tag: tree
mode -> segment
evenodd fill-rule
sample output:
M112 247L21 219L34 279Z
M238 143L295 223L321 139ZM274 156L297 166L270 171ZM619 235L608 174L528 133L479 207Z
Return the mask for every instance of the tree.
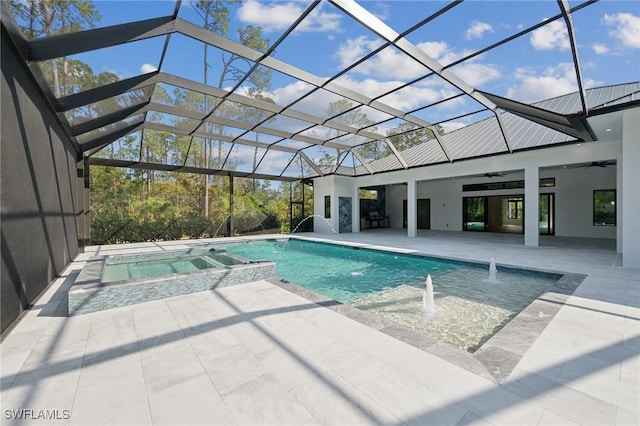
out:
M435 138L435 136L432 130L425 128L420 128L414 131L415 125L408 123L403 123L387 132L387 136L390 141L398 151L402 151L413 146L415 146ZM439 135L444 135L444 130L440 125L436 125L435 127Z
M140 186L138 182L131 178L124 169L114 167L92 166L90 173L90 185L91 189L90 194L91 210L93 215L99 215L109 213L116 213L120 214L128 212L131 201L135 198Z
M269 116L269 112L261 109L249 107L241 107L243 119L248 122L254 124L259 123L263 121ZM256 93L253 97L258 100L270 103L275 104L275 102L272 98L266 97L259 93ZM257 166L258 160L258 149L257 145L254 149L252 165L252 171L255 172ZM257 131L255 134L255 142L259 142L259 137ZM253 191L255 192L256 188L255 179L253 179Z
M194 8L203 20L203 28L220 35L224 35L228 34L229 14L227 4L235 3L240 0L198 0L191 3ZM209 215L209 176L204 174L204 213L207 218ZM208 78L209 72L208 53L209 45L204 43L203 69L204 79L204 85L208 84ZM209 169L209 161L211 149L211 143L209 139L205 139L204 166ZM208 106L205 97L205 112L208 112ZM220 83L218 87L222 87Z
M203 28L223 36L228 33L229 15L228 5L239 2L239 0L197 0L191 4L203 20ZM240 63L249 64L248 60L237 55L223 53L223 66L219 78L217 87L222 88L226 83L239 81L246 75ZM262 31L260 27L249 26L238 30L239 40L242 44L265 53L268 48L268 40L262 37ZM250 94L255 96L261 94L270 84L271 70L258 69L248 77ZM204 168L212 168L211 160L213 147L211 139L205 139L204 148ZM209 175L204 175L204 215L209 217ZM209 70L208 55L209 45L205 43L203 62L204 84L209 84ZM217 107L216 112L218 116L231 117L235 111L229 111L227 106ZM218 141L218 152L217 161L221 161L223 146L222 142ZM214 133L222 133L222 126L214 126ZM209 107L205 99L205 108L208 113Z
M359 129L368 128L375 123L365 113L353 108L354 104L350 100L343 98L329 104L328 108L325 114L325 118L332 118L332 121ZM326 151L323 152L323 156L318 161L318 165L321 169L333 171L341 162L348 151L337 149L335 157ZM336 137L342 133L338 130L332 130L327 137L329 138ZM368 130L376 131L376 127L372 127ZM348 143L348 140L343 140L343 142Z
M27 39L33 39L39 37L78 31L83 30L86 26L93 28L101 18L100 14L95 8L92 1L88 0L9 0L15 12L15 15L24 34ZM49 74L53 90L56 97L60 97L69 79L74 80L74 76L69 70L67 58L59 58L50 60ZM59 74L59 59L62 63L62 80Z

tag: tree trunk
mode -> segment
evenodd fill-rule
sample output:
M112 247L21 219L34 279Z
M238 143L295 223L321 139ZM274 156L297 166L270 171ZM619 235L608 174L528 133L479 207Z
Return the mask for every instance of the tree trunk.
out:
M253 159L252 172L255 173L255 170L257 165L257 161L258 147L255 147L254 150ZM253 189L253 193L255 193L256 189L256 180L254 177L252 180ZM258 138L256 134L256 136L256 141Z
M209 217L209 175L204 174L204 213L205 217ZM208 159L208 144L205 139L204 148L204 158L205 168L207 168L209 162Z
M55 98L60 98L60 92L59 79L56 61L57 60L53 59L51 60L52 82L54 94Z
M209 218L209 175L204 175L204 216ZM208 53L208 44L204 42L203 68L204 78L204 84L207 85L208 81L208 66L207 59ZM209 163L208 158L208 141L206 138L204 141L204 156L205 168L208 168ZM204 28L208 30L209 9L205 15ZM207 98L205 94L205 109L204 114L208 113L207 108Z

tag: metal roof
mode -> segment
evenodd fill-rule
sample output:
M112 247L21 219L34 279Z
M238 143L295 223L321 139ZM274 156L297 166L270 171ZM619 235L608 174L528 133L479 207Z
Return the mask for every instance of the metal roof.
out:
M453 160L458 160L510 152L506 149L496 119L489 118L441 136L445 145L449 148ZM512 143L513 151L528 149L569 142L577 142L581 140L506 111L501 113L503 122ZM597 110L608 106L629 104L640 99L640 82L586 89L587 106L591 110ZM433 140L400 152L408 161L410 168L448 162L442 148ZM558 113L569 115L580 112L580 97L577 92L531 104L534 106ZM385 167L389 164L388 157L371 163L370 167L378 171L399 169L399 167ZM367 174L363 168L359 168L356 174L360 175Z
M583 76L576 29L581 29L583 11L599 6L605 14L609 5L594 6L596 2L538 2L536 13L517 15L519 26L503 23L506 33L448 56L436 54L438 43L428 36L465 11L491 16L491 9L530 10L523 6L501 2L415 2L403 4L415 11L401 24L376 13L374 3L347 0L313 1L302 3L262 3L252 0L264 13L285 6L297 11L288 24L277 29L262 27L275 40L263 47L253 47L218 31L207 29L188 2L148 4L143 15L132 13L129 21L30 38L19 28L22 23L8 2L2 2L2 25L33 74L78 149L93 164L289 180L332 174L355 176L466 159L569 142L595 140L586 118L604 111L639 104L640 83L618 84L589 90ZM565 42L564 53L574 92L532 104L519 98L506 89L484 85L482 73L494 73L478 59L514 44L524 49L536 32L560 25ZM83 87L60 90L47 77L47 64L61 57L84 63L88 55L122 48L122 60L157 53L157 64L140 75L87 83ZM302 50L293 48L324 15L330 17L323 23L349 22L347 41L336 29L324 42L343 37L333 52L348 48L351 60L335 67L332 76L317 72L321 64L331 60L317 44ZM376 67L386 57L394 57L413 72L368 84L366 78L353 83L357 74ZM268 74L289 91L287 96L278 96L275 87L258 87L255 81ZM212 79L193 78L193 67L203 67L203 51L207 50ZM96 1L95 6L106 14L125 3ZM529 48L521 57L523 69L536 53ZM412 143L407 147L393 138L399 133ZM301 60L315 53L314 62ZM388 3L388 9L400 6Z

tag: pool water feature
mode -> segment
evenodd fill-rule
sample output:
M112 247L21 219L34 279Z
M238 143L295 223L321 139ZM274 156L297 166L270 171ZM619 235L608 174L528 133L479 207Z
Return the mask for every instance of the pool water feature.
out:
M296 284L341 302L375 314L381 317L427 335L465 351L473 353L539 296L550 290L563 275L558 274L501 267L499 283L487 281L488 265L483 265L429 257L293 239L285 240L266 240L226 245L226 249L231 253L251 259L266 259L276 262L276 273L279 278ZM429 316L424 314L423 303L425 279L428 275L432 277L435 313Z

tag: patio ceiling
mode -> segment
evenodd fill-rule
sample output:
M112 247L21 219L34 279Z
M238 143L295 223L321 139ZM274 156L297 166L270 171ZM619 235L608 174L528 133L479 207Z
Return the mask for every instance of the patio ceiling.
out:
M266 48L256 49L206 29L189 2L160 2L146 9L165 16L140 16L138 20L27 40L12 16L12 10L2 2L2 22L78 149L94 164L285 180L292 180L329 174L362 175L541 147L561 143L596 140L587 120L598 102L589 103L580 60L575 18L597 2L546 2L529 18L522 17L528 11L522 5L507 32L444 57L433 53L434 33L469 8L477 9L480 2L408 2L416 14L402 23L388 22L373 10L373 3L340 0L297 3L260 3L262 12L286 5L299 8L294 20L276 29L264 26L262 35L277 36ZM537 60L535 49L522 50L536 31L559 27L567 44L564 53L572 87L571 109L564 105L562 111L548 102L534 105L517 97L507 87L491 86L472 72L492 74L497 68L479 62L496 51L515 44L523 57L516 65L524 67ZM111 58L113 50L123 49L119 61L136 61L136 54L155 52L155 63L144 73L58 95L45 75L43 64L58 58L85 60L85 54L105 52L102 57ZM309 52L297 48L322 14L344 23L342 30L322 40L327 46L307 45ZM386 74L367 87L364 71L379 67L389 55L412 72ZM332 75L321 74L319 64L333 60L323 51L344 52L348 45L350 60L333 67ZM111 16L109 9L124 7L122 2L94 2L101 15ZM529 133L543 126L545 140L528 143ZM482 2L482 9L515 8L504 2ZM267 74L274 85L257 89L254 82ZM237 5L230 15L232 27L240 14ZM318 53L310 63L297 59L314 53ZM414 141L410 147L397 142L402 137ZM118 62L103 65L105 69L118 69ZM199 77L192 71L197 64L201 72ZM229 60L237 64L230 73ZM637 85L627 89L637 94ZM208 59L204 66L205 44ZM418 101L415 94L425 94Z

